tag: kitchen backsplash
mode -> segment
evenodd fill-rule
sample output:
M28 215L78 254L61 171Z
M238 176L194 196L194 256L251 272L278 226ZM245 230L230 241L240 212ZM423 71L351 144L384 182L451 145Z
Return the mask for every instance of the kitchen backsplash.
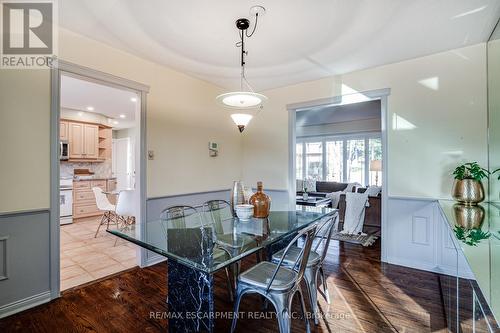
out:
M95 178L105 178L112 177L112 164L111 160L107 160L99 163L83 163L61 162L60 165L60 173L61 177L65 178L69 177L73 177L73 169L88 169L95 173Z

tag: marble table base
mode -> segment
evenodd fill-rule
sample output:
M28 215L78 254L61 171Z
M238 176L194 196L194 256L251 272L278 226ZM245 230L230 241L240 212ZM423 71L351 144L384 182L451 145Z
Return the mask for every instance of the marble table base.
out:
M168 324L169 332L214 332L214 282L213 275L204 273L188 267L169 258L167 262L168 268Z

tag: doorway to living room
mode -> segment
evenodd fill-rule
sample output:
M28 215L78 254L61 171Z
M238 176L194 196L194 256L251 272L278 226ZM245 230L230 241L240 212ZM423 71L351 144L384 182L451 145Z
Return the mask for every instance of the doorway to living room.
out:
M339 210L339 222L334 232L333 239L337 240L340 247L345 241L363 247L373 247L378 248L383 261L383 211L386 183L384 164L386 148L385 129L386 97L389 90L359 93L335 97L331 99L302 103L289 106L290 116L290 176L293 199L299 209L314 207L318 209L329 207Z

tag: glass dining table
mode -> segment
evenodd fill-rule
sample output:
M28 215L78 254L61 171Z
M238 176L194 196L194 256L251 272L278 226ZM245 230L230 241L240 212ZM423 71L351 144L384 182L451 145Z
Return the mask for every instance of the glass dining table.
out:
M177 218L173 220L157 219L146 222L142 229L137 225L107 230L112 234L168 258L167 262L168 268L167 278L168 288L168 310L167 315L169 332L212 332L217 315L214 304L214 273L229 266L238 267L238 262L249 255L265 250L268 259L274 253L285 247L299 230L325 218L333 217L338 211L334 209L326 208L320 209L313 207L309 210L272 211L267 219L252 218L246 221L230 216L225 216L209 213L202 213L184 218ZM208 217L202 214L211 214Z

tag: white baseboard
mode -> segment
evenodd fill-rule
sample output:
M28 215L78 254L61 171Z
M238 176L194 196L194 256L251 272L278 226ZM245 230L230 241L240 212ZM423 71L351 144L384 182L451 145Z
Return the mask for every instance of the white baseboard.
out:
M51 299L51 291L47 291L42 293L25 298L0 307L0 319L22 311L50 301Z
M435 273L446 274L441 271L439 271L439 268L433 264L428 263L424 262L418 262L401 258L394 257L390 256L388 256L386 261L387 263L411 268L421 270L433 272ZM452 275L454 274L449 274Z

